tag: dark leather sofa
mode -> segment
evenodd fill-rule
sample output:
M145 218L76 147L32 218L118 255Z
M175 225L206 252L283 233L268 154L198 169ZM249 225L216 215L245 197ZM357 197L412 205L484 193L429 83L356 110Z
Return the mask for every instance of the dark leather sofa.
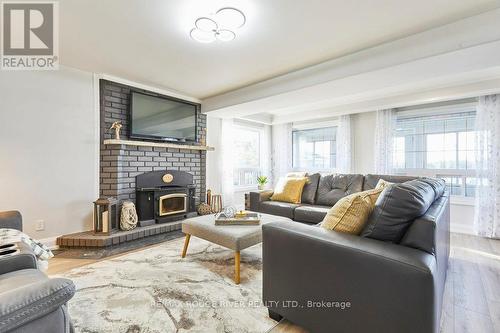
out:
M376 175L369 174L365 176L358 174L336 174L322 175L318 174L309 175L309 180L303 192L301 203L299 204L271 201L272 191L254 192L250 192L250 210L265 213L287 217L295 221L310 224L316 224L322 221L328 210L342 197L358 192L374 188L380 178L392 182L403 182L414 179L415 177L400 176Z
M403 182L416 178L411 177L376 175L331 175L319 180L314 204L287 205L268 202L269 193L252 193L251 198L252 210L286 216L304 223L273 223L263 226L263 298L271 317L277 320L284 318L315 333L330 332L439 332L442 301L449 255L449 196L444 189L433 198L425 214L417 218L410 224L401 240L397 243L330 231L310 224L321 221L326 209L332 206L321 205L328 199L332 205L341 197L354 192L374 188L380 178L396 183Z

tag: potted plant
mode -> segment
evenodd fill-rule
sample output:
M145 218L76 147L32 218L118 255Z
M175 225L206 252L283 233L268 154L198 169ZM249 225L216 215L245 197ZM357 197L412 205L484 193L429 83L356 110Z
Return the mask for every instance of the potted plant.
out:
M259 176L258 178L257 176L258 188L260 190L264 190L264 186L267 184L268 180L269 179L265 176Z

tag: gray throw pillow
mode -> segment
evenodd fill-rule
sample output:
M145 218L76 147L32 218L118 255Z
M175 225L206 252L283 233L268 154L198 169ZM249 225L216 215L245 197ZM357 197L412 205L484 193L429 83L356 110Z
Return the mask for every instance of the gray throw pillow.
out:
M361 234L361 236L384 241L388 241L398 243L404 235L407 229L416 218L424 215L435 199L435 189L426 181L420 179L416 179L403 183L391 185L383 191L377 200L373 211L368 221L367 225Z
M301 198L301 203L312 204L314 204L315 200L315 198L318 187L320 176L319 172L314 174L310 175L307 176L308 180L303 189L302 195Z

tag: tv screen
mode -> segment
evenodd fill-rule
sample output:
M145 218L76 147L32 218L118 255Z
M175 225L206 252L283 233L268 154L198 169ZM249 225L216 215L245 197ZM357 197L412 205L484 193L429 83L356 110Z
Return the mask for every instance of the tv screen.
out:
M196 117L199 104L179 100L157 97L137 92L132 92L131 105L131 137L140 138L165 139L174 139L190 141L196 141Z

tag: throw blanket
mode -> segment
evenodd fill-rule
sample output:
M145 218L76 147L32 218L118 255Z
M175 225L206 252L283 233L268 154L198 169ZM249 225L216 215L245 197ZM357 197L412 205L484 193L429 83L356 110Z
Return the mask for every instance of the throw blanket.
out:
M0 228L0 245L10 243L22 242L28 245L32 250L38 260L39 268L45 270L48 266L47 260L54 256L51 250L41 243L29 237L29 236L18 230L12 229Z

